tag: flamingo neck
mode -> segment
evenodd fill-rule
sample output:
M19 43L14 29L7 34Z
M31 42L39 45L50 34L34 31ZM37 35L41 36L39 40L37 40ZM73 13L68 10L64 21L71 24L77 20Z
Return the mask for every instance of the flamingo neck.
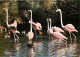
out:
M47 29L49 30L49 21L47 19L47 25L48 25Z
M64 27L63 24L62 17L62 13L60 9L60 14L61 26Z
M8 26L8 9L6 12L7 16L6 14L6 22Z
M51 30L51 26L52 22L50 20L50 28Z
M31 23L30 30L32 33L32 10L31 13Z

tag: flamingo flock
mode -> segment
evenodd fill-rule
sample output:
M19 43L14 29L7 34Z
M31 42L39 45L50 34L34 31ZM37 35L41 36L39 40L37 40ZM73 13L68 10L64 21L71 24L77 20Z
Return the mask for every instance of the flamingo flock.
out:
M61 33L64 33L65 31L69 32L70 35L70 38L71 38L71 33L76 38L76 36L74 35L73 32L78 32L72 24L68 24L64 26L62 21L62 12L61 9L57 9L56 12L59 12L60 13L60 19L61 21L60 22L61 22L61 26L63 29L60 28L56 26L52 27L52 22L50 18L47 18L47 34L52 37L52 38L61 39L61 40L65 40L65 39L67 40L68 38ZM30 25L30 31L28 33L26 33L26 38L28 38L29 41L29 44L31 44L31 45L35 43L32 42L32 39L34 38L35 35L34 35L34 33L32 29L34 29L36 35L36 31L38 30L38 31L42 30L42 26L41 23L38 22L35 23L35 22L34 23L32 18L32 10L28 10L31 13L31 15L30 15L30 20L28 21ZM10 29L11 32L13 32L14 37L15 41L18 41L19 40L19 36L17 35L17 33L20 34L20 32L17 30L17 21L16 20L14 20L14 23L10 24L8 23L8 9L3 8L6 10L6 24L7 24L7 26ZM15 29L12 29L11 27L14 27ZM64 30L63 30L64 29Z

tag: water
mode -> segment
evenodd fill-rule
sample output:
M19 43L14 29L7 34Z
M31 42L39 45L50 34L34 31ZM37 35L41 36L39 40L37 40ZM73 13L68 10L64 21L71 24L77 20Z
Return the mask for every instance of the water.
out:
M77 39L74 39L73 37L72 43L69 38L67 41L67 45L65 41L63 41L55 39L55 40L51 38L48 37L48 35L44 35L42 36L38 35L37 39L34 37L33 41L36 42L37 46L33 48L31 48L27 47L27 45L28 41L26 37L22 35L22 38L21 36L18 42L14 42L14 39L10 38L6 39L1 35L5 34L3 33L4 34L0 33L0 57L80 57L80 47L79 49L80 45L80 38L79 40L80 36L79 38L79 33L74 33L77 34Z

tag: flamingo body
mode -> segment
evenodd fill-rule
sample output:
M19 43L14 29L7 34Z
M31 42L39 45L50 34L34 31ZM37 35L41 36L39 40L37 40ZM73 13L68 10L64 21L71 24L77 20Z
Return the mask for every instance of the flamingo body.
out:
M11 28L9 27L13 27L17 28L17 21L15 19L14 23L10 24L7 24L8 27Z
M62 28L66 31L71 32L69 33L74 32L78 32L72 24L68 24L66 25Z
M55 26L53 27L51 28L56 32L65 32L60 28Z
M28 32L28 34L26 34L26 36L29 40L33 38L34 37L34 33L32 32Z
M62 39L67 39L64 35L59 32L53 32L52 36L56 38L60 39L64 40Z

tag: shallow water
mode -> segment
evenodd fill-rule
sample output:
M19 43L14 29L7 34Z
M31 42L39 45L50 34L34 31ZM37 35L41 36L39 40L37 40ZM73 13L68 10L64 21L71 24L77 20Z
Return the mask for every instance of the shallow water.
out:
M0 57L79 57L80 55L80 47L79 49L80 45L79 32L74 34L78 35L77 36L76 40L74 37L72 37L73 39L71 42L70 39L68 39L66 44L66 41L56 40L58 39L49 38L49 36L47 35L40 35L42 36L38 35L37 38L34 37L33 41L36 42L37 46L33 48L31 48L27 47L28 40L27 39L23 34L22 37L21 36L18 42L14 42L14 39L10 38L5 39L2 35L5 33L3 32L4 33L0 33ZM68 35L67 37L69 38Z

